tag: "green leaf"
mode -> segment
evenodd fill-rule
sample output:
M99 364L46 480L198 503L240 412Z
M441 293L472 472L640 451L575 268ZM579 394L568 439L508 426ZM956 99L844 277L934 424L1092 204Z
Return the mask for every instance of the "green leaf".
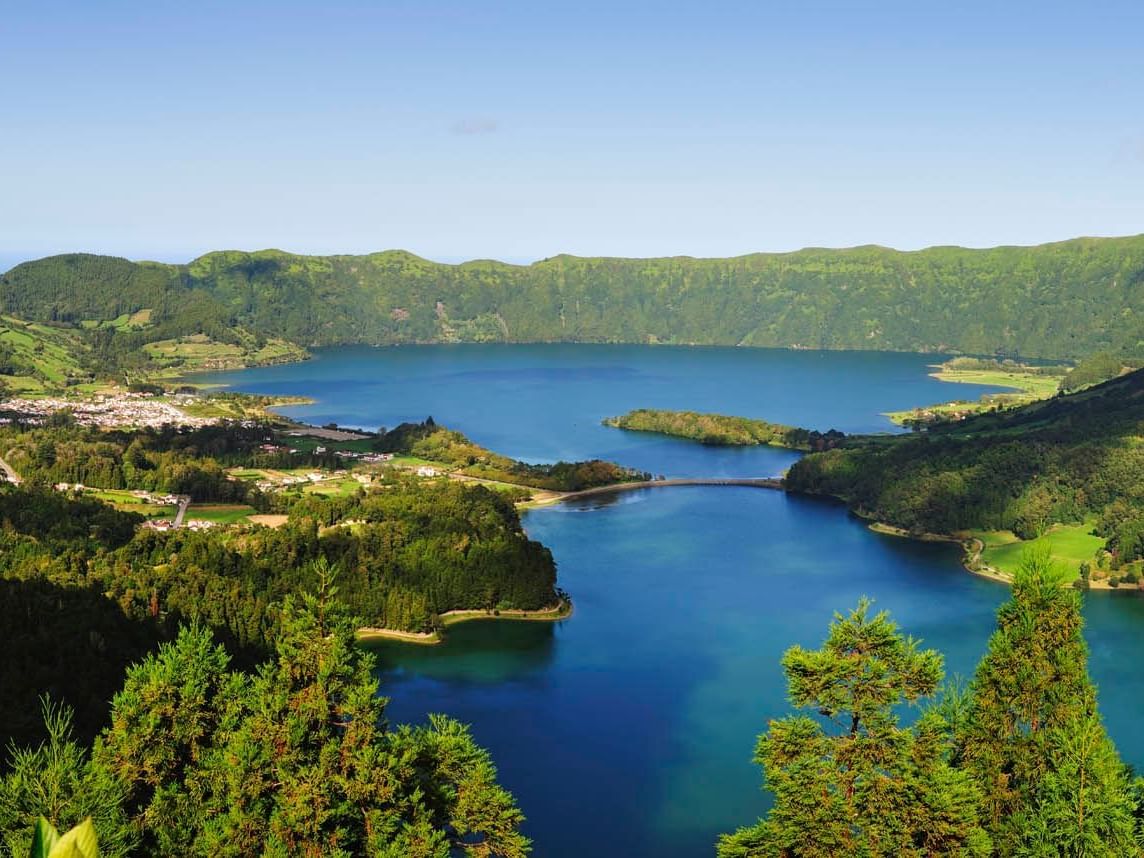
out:
M47 858L60 838L58 831L47 819L40 817L35 826L30 854L31 858Z
M80 824L74 827L61 837L48 854L48 858L99 858L99 852L98 841L92 820L89 816Z

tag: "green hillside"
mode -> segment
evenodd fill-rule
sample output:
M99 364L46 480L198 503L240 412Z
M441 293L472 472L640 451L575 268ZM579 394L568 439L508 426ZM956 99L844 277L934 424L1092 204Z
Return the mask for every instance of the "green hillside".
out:
M956 533L964 531L1011 532L1024 539L1035 539L1063 525L1081 527L1080 536L1093 531L1107 541L1112 569L1144 559L1144 369L1074 393L1005 411L984 414L908 436L849 439L842 448L807 456L792 466L785 481L791 490L840 496L861 513L914 532Z
M35 394L48 390L71 388L88 391L95 386L95 377L84 364L88 349L82 333L63 327L29 322L3 315L0 319L0 390L16 394Z
M1136 354L1144 350L1144 236L1109 239L1079 239L1050 245L973 250L947 247L901 252L872 246L841 250L814 249L722 259L667 258L643 259L555 257L525 267L483 260L456 265L437 264L398 250L362 256L305 257L276 251L211 253L185 265L165 265L78 254L54 257L18 266L0 278L0 310L31 320L89 326L111 354L132 344L202 334L220 343L234 343L236 329L267 340L278 338L300 345L507 341L631 342L1019 354L1032 357L1073 359L1101 351ZM146 311L146 331L106 324L133 317Z

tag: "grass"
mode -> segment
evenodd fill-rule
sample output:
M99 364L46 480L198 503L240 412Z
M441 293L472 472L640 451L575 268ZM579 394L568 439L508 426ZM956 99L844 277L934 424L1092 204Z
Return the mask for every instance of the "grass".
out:
M356 479L349 478L345 479L328 480L318 483L310 483L302 487L304 493L340 498L353 496L363 486Z
M12 390L33 395L72 386L80 382L91 382L91 376L80 366L79 356L87 347L74 332L39 324L26 322L9 316L2 316L0 320L0 342L11 352L15 361L28 368L27 372L9 375L0 375L0 379Z
M143 348L147 355L158 364L171 368L178 367L180 372L190 372L202 369L239 368L245 366L305 359L307 353L299 347L280 339L271 339L260 345L248 333L237 331L242 341L238 343L222 343L200 334L148 343Z
M200 505L192 505L187 509L186 520L203 520L225 525L247 522L250 515L257 514L257 510L247 504L204 504Z
M143 331L153 325L153 310L145 308L131 314L123 314L113 319L89 319L72 328L29 322L10 316L0 316L0 343L11 355L16 372L0 375L0 381L14 393L34 396L67 391L91 393L103 388L83 365L83 356L91 349L83 333L96 330ZM146 374L146 380L174 380L184 373L207 369L226 369L307 359L305 349L281 339L262 340L244 329L235 328L236 343L221 343L201 334L152 342L141 348L155 365ZM238 416L230 412L203 416Z
M1058 391L1061 376L999 369L957 369L943 363L930 375L944 382L983 385L1009 388L1011 392L986 394L976 401L960 400L900 411L888 412L884 415L897 425L906 425L920 417L932 415L940 419L953 419L995 409L1009 408L1053 397Z
M1056 394L1060 383L1060 376L995 370L963 370L951 369L943 367L931 375L940 380L948 382L984 385L1011 388L1035 399L1047 398Z
M176 506L154 504L143 500L127 490L98 489L85 491L84 495L101 500L119 510L138 513L151 518L173 518L176 511Z
M1012 575L1020 565L1021 557L1026 548L1048 544L1051 557L1067 571L1069 580L1079 577L1079 565L1083 562L1091 562L1095 568L1094 556L1105 544L1105 539L1091 534L1092 522L1077 525L1056 525L1040 537L1033 540L1021 540L1009 531L970 531L970 535L981 540L985 546L981 556L982 562L1004 573Z
M350 441L332 441L309 436L297 436L291 435L287 432L276 438L278 443L306 453L312 453L318 445L323 447L328 451L352 451L366 453L373 451L372 445L374 439L370 438Z
M229 472L232 476L243 481L257 481L269 478L266 472L261 470L249 469L236 469Z
M107 320L90 319L81 321L80 326L85 330L104 329L113 329L121 331L137 330L151 324L153 309L145 308L132 314L124 313L113 319Z
M428 460L412 456L400 455L396 455L385 464L396 467L403 468L414 468L424 466L434 467L443 473L449 472L453 468L446 464L440 462Z
M566 619L572 615L573 607L570 602L561 601L559 605L551 609L534 611L508 610L491 611L486 609L450 611L440 615L441 624L445 627L471 621L536 621L551 622ZM387 640L422 645L434 645L442 643L444 639L442 635L436 632L423 633L377 628L363 628L356 631L359 642L368 643Z

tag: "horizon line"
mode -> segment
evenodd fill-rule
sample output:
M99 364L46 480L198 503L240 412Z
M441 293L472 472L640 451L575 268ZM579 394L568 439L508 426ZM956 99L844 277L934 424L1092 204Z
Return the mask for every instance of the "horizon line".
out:
M708 256L683 253L661 255L629 256L610 254L584 254L563 252L526 261L512 261L490 257L458 257L432 258L401 247L362 252L303 253L274 247L245 250L234 247L209 250L181 261L167 261L161 258L134 257L108 252L79 250L28 256L0 271L0 277L22 265L58 257L81 255L123 259L136 264L187 265L213 254L238 253L250 255L277 254L305 258L365 257L389 254L404 254L430 263L455 267L480 263L485 263L524 268L561 258L642 261L677 259L682 260L709 261L742 259L755 256L783 256L815 251L844 252L873 249L902 254L916 254L939 250L960 250L978 252L1009 249L1031 249L1078 242L1128 240L1144 237L1142 233L1114 235L1083 235L1028 244L1003 244L979 246L952 244L934 244L914 249L903 249L879 243L867 243L842 246L808 245L788 250L759 250L723 256ZM24 254L0 252L0 257L18 258Z

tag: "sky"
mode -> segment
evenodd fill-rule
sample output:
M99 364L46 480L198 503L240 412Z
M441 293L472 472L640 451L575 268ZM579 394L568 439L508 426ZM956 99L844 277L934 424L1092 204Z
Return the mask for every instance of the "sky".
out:
M525 262L554 255L712 256L874 243L910 250L936 244L1030 244L1081 236L1144 233L1144 3L1134 2L755 2L374 2L0 1L0 271L19 260L74 250L183 262L212 249L274 247L302 253L360 253L400 247L441 262L483 257Z

